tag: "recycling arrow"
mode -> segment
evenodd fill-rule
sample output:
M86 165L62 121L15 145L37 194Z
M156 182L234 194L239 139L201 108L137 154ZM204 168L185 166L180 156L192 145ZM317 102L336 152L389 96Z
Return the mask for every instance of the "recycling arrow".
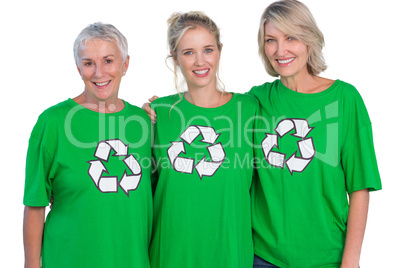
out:
M303 172L315 156L315 149L312 138L306 138L313 128L310 127L307 120L303 119L285 119L280 121L275 129L276 134L266 133L266 136L263 140L261 145L266 160L271 166L278 167L283 169L286 163L286 165L293 176L293 172ZM292 131L294 130L293 136L300 138L302 139L297 142L301 157L297 157L297 152L293 153L286 161L286 154L279 152L273 151L274 147L279 149L278 142L278 136L281 138Z
M96 157L105 161L109 158L109 155L112 148L115 152L116 153L112 156L126 156L128 151L128 144L127 146L120 140L115 139L113 140L108 140L99 142L95 152L95 157Z
M311 161L313 159L308 159L300 158L296 157L296 153L294 153L286 162L286 164L291 174L293 174L293 172L302 172L307 166Z
M301 138L305 138L310 132L313 128L310 128L307 120L301 119L292 119L293 122L295 127L295 134L293 134L293 136Z
M295 129L295 133L291 135L296 137L303 138L305 138L313 128L310 128L307 120L303 119L285 119L281 121L280 121L275 129L275 131L281 138L292 130Z
M274 147L278 147L278 136L274 134L266 134L266 138L262 141L262 147L264 154L265 157L268 163L273 166L283 168L284 166L285 156L287 155L280 153L271 151Z
M172 166L177 172L192 174L194 169L196 170L201 180L205 176L213 176L222 164L226 156L223 147L221 143L216 143L216 141L220 135L216 133L215 128L205 126L191 125L180 136L181 141L170 142L172 145L168 148L167 153ZM194 159L185 157L180 155L186 153L185 149L184 142L190 145L199 135L203 136L201 142L211 144L207 149L210 155L212 161L206 161L206 157L202 158L196 165Z
M96 186L100 191L105 193L110 192L117 192L117 177L112 177L102 176L103 172L109 173L108 172L102 161L98 160L93 160L95 161L89 161L90 165L88 172L91 178L94 182Z
M289 132L294 128L294 124L292 120L288 119L285 119L280 122L275 130L278 134L281 138L282 137Z
M196 126L190 126L181 134L180 138L188 144L191 144L200 133L200 129Z
M200 178L201 180L203 176L213 176L218 169L222 163L221 162L217 162L205 161L206 157L205 157L199 161L195 167L198 174L199 174Z
M215 132L214 128L211 127L197 126L199 129L203 138L202 141L203 142L211 144L214 144L220 135Z
M298 147L301 154L302 158L307 159L312 159L315 154L315 150L312 138L308 138L300 141L298 141Z
M88 173L98 190L104 193L109 193L118 192L118 186L129 196L129 192L137 189L141 179L142 175L141 167L136 159L132 154L128 155L128 145L126 145L120 140L116 139L112 139L99 142L94 155L94 156L99 159L88 161L89 165ZM120 181L120 183L118 176L103 176L104 173L109 174L109 173L103 162L104 161L108 163L112 148L115 153L111 156L128 156L123 160L126 165L132 174L129 175L125 169L124 172Z

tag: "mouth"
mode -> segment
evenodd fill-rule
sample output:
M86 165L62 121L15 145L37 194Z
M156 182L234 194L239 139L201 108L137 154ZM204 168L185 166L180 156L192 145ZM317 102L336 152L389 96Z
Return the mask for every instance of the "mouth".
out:
M98 87L104 87L108 85L111 81L110 79L109 81L103 82L93 82L94 85Z
M204 69L202 70L194 70L193 72L196 76L200 77L204 77L207 76L210 70L211 69Z
M289 64L295 60L295 57L291 57L293 58L283 59L277 59L276 61L281 65L285 65Z

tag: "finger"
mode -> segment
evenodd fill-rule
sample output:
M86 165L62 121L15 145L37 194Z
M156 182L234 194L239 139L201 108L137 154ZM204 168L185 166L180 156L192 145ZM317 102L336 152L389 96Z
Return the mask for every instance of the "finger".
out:
M142 109L147 113L150 118L152 122L152 123L156 123L156 116L157 118L155 111L151 108L149 103L145 103L142 105Z
M160 97L157 96L155 95L148 100L151 102L152 102Z
M147 111L150 109L150 103L145 103L142 105L142 109L146 111L148 113Z

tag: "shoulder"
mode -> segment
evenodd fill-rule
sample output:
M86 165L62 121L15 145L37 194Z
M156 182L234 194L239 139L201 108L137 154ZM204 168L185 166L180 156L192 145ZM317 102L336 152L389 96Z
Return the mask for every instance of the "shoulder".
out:
M136 115L149 119L149 117L145 111L141 108L135 105L130 104L129 102L125 101L125 105L127 106L127 111L128 115Z
M361 124L365 125L370 123L369 115L363 99L358 90L352 85L346 82L340 80L336 80L337 85L336 89L339 95L340 107L342 107L342 111L350 117L356 119L361 122Z
M48 133L53 133L55 136L59 126L65 123L66 116L69 112L73 106L70 104L70 100L66 100L48 108L39 115L34 127L31 133L31 138L38 138L43 136L45 132Z
M276 80L272 82L267 82L260 85L259 85L252 87L248 93L249 94L253 96L258 96L265 93L275 87L279 81L279 79Z
M341 80L336 80L336 88L339 94L340 93L341 95L343 100L347 102L356 102L363 103L363 100L359 92L356 88L356 87L349 83L345 82Z
M38 118L37 124L42 122L45 123L54 123L59 122L62 117L64 119L69 112L72 108L73 107L70 102L70 98L69 100L66 100L48 108L41 113ZM64 120L60 121L64 123Z
M337 83L337 87L345 92L350 94L354 94L358 93L357 89L351 84L344 81L338 79L334 82Z
M152 102L150 105L152 109L159 107L167 106L170 108L172 105L181 100L180 95L178 94L172 94L174 95L170 95L162 97L161 97Z
M48 108L41 113L40 117L51 117L55 115L62 114L67 112L73 107L71 106L70 99L61 102Z
M243 103L241 104L246 104L252 106L257 106L257 108L259 104L258 101L253 95L249 94L245 93L247 94L233 93L236 94L237 100L237 101Z

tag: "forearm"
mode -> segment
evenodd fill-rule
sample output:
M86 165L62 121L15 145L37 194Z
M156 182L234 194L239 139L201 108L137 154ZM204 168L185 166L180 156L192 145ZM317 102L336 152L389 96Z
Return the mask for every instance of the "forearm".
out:
M350 204L347 225L347 231L345 244L342 263L341 268L358 268L361 250L362 245L366 226L368 212L369 198L369 193L367 188L363 190L354 192L350 194Z
M30 207L26 206L24 211L23 234L24 245L25 257L25 268L37 268L41 267L40 264L42 241L44 225L45 211L45 207Z

